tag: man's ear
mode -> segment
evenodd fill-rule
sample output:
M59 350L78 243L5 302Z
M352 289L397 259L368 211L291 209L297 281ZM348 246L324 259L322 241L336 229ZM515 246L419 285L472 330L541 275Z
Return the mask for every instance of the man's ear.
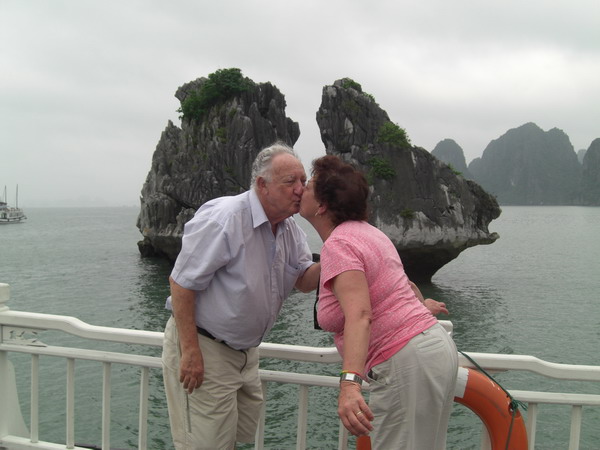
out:
M259 175L256 179L256 184L259 189L261 189L265 188L267 183L264 177L260 176Z

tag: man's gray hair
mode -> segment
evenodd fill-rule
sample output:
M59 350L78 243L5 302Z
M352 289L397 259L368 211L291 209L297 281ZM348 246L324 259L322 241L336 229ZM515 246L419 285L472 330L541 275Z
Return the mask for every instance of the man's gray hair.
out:
M255 159L252 166L251 180L251 187L256 190L256 182L258 177L262 177L271 182L271 168L273 159L276 155L286 153L291 155L300 160L293 148L281 141L278 141L270 146L261 150Z

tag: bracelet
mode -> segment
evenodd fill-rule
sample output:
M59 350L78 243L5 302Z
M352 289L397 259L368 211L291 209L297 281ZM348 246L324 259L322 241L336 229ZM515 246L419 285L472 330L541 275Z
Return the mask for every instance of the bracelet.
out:
M357 374L353 372L349 372L345 371L341 373L340 378L340 383L344 381L348 381L356 383L362 386L363 382L363 379Z

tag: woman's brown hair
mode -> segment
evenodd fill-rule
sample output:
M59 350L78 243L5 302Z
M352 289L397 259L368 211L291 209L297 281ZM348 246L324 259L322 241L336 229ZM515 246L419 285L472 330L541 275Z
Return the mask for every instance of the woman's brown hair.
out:
M338 156L328 155L312 161L312 173L315 199L320 203L325 204L332 215L334 226L349 220L367 221L368 217L368 205L367 201L369 192L368 184L363 174L353 166L344 162Z

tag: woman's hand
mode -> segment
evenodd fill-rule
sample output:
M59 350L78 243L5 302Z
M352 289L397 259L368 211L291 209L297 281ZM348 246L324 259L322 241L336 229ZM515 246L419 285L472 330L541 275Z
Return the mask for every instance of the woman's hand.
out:
M449 315L449 312L445 304L446 303L441 302L428 298L423 301L424 306L435 316L435 315L439 315L441 313L448 315Z
M338 413L341 420L345 427L352 435L357 436L367 435L373 428L371 422L374 418L373 414L362 396L360 385L356 383L348 381L342 381L340 384L340 391L338 401Z

